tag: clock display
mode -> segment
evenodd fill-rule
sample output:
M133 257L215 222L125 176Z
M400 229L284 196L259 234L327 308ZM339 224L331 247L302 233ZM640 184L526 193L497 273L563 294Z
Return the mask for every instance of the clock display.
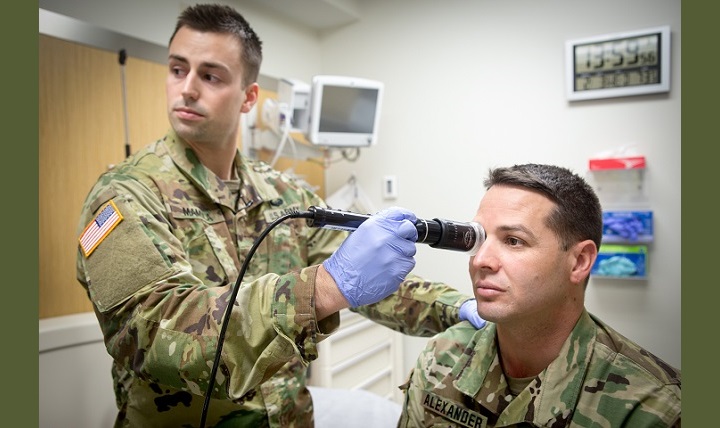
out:
M669 57L669 27L661 27L629 33L623 33L567 42L566 62L568 63L568 98L573 99L584 99L632 95L669 91Z
M660 33L599 43L575 46L575 90L578 91L604 88L652 84L660 83Z

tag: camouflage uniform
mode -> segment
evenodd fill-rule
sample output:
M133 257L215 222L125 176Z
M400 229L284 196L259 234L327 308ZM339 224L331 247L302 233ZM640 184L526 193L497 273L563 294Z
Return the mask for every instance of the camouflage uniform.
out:
M81 238L77 262L77 276L92 302L104 335L106 348L114 360L112 370L118 407L117 427L198 427L226 301L255 238L273 221L292 210L306 210L309 205L324 205L320 198L262 162L250 161L236 154L236 172L240 180L239 197L235 201L227 185L199 162L189 146L171 132L102 175L89 193L82 210L78 234ZM252 258L232 310L206 425L259 427L312 426L312 401L305 384L307 365L317 357L317 344L340 325L337 313L320 322L315 319L314 283L317 266L335 250L346 236L343 232L308 227L304 219L290 219L273 228ZM458 306L466 297L442 284L432 284L409 278L398 294L358 311L409 334L430 335L458 321ZM85 239L101 223L106 237Z
M405 392L405 405L398 427L641 427L663 427L680 426L681 400L680 372L624 337L585 311L555 360L514 398L511 393L497 354L495 324L489 323L481 330L476 330L467 323L461 323L432 339L419 357L407 383L401 387Z

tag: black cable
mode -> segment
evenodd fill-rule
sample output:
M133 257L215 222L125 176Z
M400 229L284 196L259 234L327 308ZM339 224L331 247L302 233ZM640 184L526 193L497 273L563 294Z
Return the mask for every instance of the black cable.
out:
M204 428L205 426L211 396L215 381L217 371L220 364L221 354L225 335L237 294L238 294L241 282L249 265L249 262L259 245L273 228L284 221L291 218L306 218L310 219L314 217L314 213L307 211L297 211L285 215L272 222L256 239L249 251L245 259L233 288L223 320L219 336L215 358L211 372L201 416L200 428Z

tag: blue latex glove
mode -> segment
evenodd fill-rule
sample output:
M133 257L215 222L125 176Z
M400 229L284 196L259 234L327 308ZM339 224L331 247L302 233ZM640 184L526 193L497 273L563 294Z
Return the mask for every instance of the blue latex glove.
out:
M635 218L609 218L604 221L605 228L623 238L633 241L638 240L638 235L643 229L643 223L639 220Z
M477 330L485 326L486 322L485 320L481 318L477 310L477 303L475 299L471 299L464 301L459 310L459 317L461 321L468 320Z
M416 216L407 210L396 208L390 208L373 215L348 236L338 249L323 264L328 273L332 276L341 291L352 307L356 307L378 302L395 291L415 265L414 257L416 250L417 230L415 226Z
M637 273L637 267L633 261L623 256L614 256L600 261L598 265L598 273L602 275L613 276L630 276Z

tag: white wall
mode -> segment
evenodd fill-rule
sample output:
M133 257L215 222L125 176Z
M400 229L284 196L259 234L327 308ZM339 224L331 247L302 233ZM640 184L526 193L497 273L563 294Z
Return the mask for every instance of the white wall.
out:
M621 332L677 367L681 366L680 329L680 0L611 0L601 3L569 0L445 1L372 1L361 4L361 21L322 39L323 73L360 75L384 81L386 88L378 146L363 151L358 163L332 169L328 181L330 191L354 171L365 190L380 206L399 205L412 209L421 217L442 217L461 220L471 219L484 192L482 180L489 167L528 162L556 163L585 174L589 157L599 152L630 144L647 157L646 190L655 218L655 241L650 250L648 281L614 280L591 280L586 297L587 307ZM568 104L564 94L564 40L670 24L672 32L672 89L670 94ZM416 271L430 279L443 280L471 293L465 256L420 246ZM399 196L396 201L381 201L381 176L388 174L398 176ZM405 359L408 367L426 341L407 337Z
M495 1L369 0L357 2L360 21L320 37L315 32L268 14L239 0L225 3L238 5L264 41L265 59L261 73L274 77L292 77L309 81L313 73L345 74L382 80L386 86L378 146L363 150L358 162L334 164L328 172L327 186L330 193L344 184L352 172L378 207L398 205L414 210L419 217L443 217L458 220L471 219L484 192L481 180L490 167L526 162L555 163L585 174L588 158L597 153L630 144L647 157L646 189L655 218L655 241L650 249L648 281L592 280L587 293L587 307L621 332L672 364L681 367L680 336L680 0L607 0L601 3L572 0L517 0ZM672 88L669 94L568 104L564 95L564 41L569 39L651 27L670 24L672 32ZM110 0L40 0L39 7L165 46L184 2L173 0L115 2ZM466 256L419 246L416 271L432 280L443 280L470 294ZM398 176L399 198L390 202L381 199L381 177L390 174ZM406 337L405 369L411 366L426 340Z

